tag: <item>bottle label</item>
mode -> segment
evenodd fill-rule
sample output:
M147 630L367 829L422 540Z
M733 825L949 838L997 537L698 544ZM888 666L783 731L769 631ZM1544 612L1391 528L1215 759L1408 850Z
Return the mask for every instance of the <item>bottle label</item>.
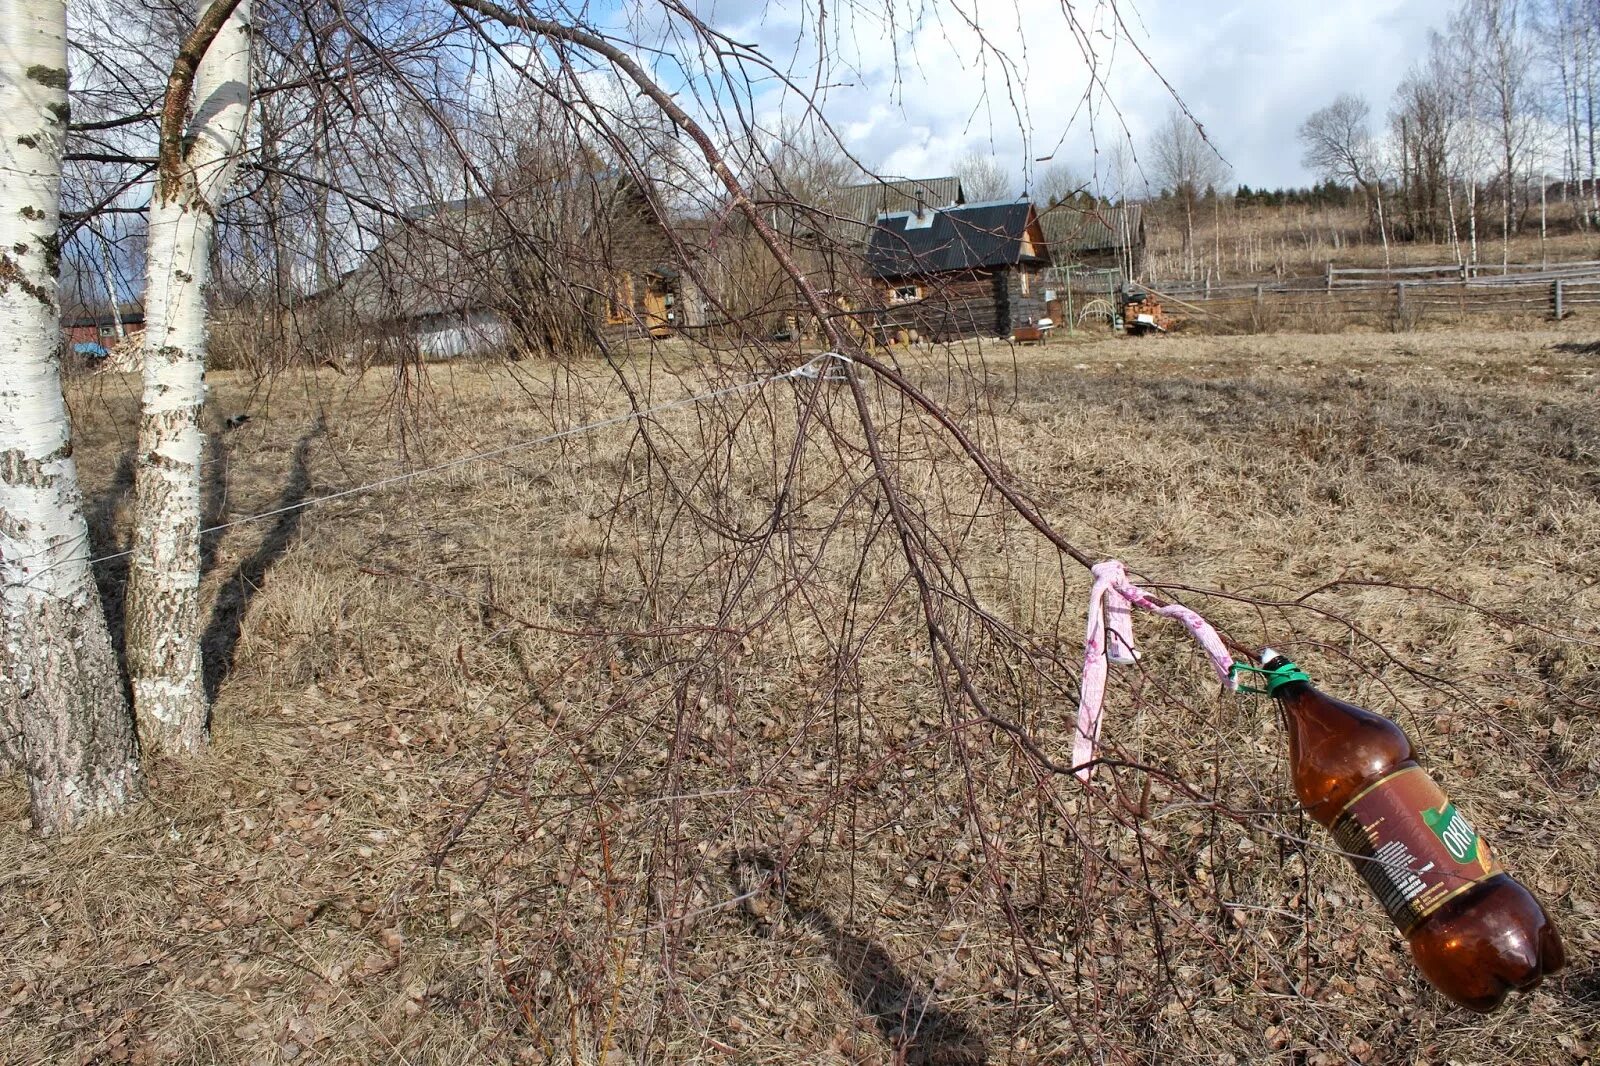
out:
M1396 771L1369 786L1347 804L1330 831L1401 931L1407 933L1447 901L1502 870L1468 820L1419 766Z

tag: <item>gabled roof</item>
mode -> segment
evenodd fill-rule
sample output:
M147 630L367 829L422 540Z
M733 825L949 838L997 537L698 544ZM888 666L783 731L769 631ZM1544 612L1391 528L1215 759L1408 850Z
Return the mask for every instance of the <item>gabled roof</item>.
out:
M841 187L836 208L839 214L870 226L879 216L897 212L944 208L965 202L959 178L954 176L922 179L888 179Z
M1048 261L1049 255L1042 247L1025 253L1024 242L1030 224L1037 217L1031 204L1026 199L963 205L931 213L898 212L879 219L868 249L868 266L877 277L907 276L1012 265L1025 261Z
M1039 220L1052 255L1060 259L1071 253L1083 253L1126 249L1130 240L1136 244L1141 238L1142 206L1137 204L1084 208L1064 201L1040 213Z

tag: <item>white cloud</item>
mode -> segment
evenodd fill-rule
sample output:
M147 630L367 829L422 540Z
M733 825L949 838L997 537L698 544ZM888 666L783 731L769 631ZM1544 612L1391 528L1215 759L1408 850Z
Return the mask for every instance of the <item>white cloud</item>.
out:
M1026 162L1049 155L1085 173L1093 170L1095 145L1107 151L1124 121L1137 149L1173 105L1166 89L1135 50L1136 43L1197 116L1240 180L1253 185L1307 184L1312 178L1301 165L1296 130L1306 115L1343 91L1366 95L1378 117L1385 113L1394 87L1425 50L1428 29L1443 26L1453 0L1345 0L1339 3L1277 3L1261 0L1206 5L1169 0L1118 4L1131 40L1119 31L1109 4L1075 4L1097 54L1092 68L1067 23L1062 0L943 0L887 0L888 8L867 0L856 13L830 4L824 33L833 61L823 111L858 155L890 174L943 174L968 148L990 149L1019 176ZM737 39L759 42L767 55L806 82L815 65L817 13L808 7L729 0L707 10L716 25ZM768 115L794 108L770 88L758 98ZM1084 105L1093 71L1105 79L1110 99L1098 92ZM892 13L893 33L885 27L884 10Z

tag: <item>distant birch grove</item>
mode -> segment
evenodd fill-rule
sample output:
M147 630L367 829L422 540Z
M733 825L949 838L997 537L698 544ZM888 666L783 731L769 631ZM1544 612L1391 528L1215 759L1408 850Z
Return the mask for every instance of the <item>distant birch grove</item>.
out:
M1512 236L1545 226L1558 205L1585 230L1600 224L1600 152L1597 147L1596 77L1600 67L1600 7L1580 0L1463 0L1398 85L1385 115L1362 98L1344 92L1308 117L1298 132L1307 168L1357 191L1381 240L1420 240L1452 245L1460 262L1506 261Z

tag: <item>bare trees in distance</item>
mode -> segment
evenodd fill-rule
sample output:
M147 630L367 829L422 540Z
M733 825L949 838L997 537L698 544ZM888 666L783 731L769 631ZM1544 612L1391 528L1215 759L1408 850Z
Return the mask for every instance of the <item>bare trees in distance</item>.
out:
M1363 98L1343 93L1330 104L1309 116L1299 129L1298 136L1305 148L1304 165L1326 179L1350 185L1361 192L1372 212L1387 255L1388 239L1381 196L1378 188L1380 168L1378 149L1370 130L1371 108Z
M1012 199L1019 193L1011 174L1000 160L993 155L974 149L964 154L956 163L953 169L962 182L962 187L967 199L972 202Z
M1600 171L1597 167L1595 79L1600 62L1600 7L1575 0L1463 0L1396 88L1383 128L1377 128L1370 103L1345 93L1310 115L1298 130L1306 166L1323 178L1348 184L1361 192L1382 238L1419 239L1450 243L1463 263L1481 261L1483 240L1499 238L1502 263L1509 257L1510 239L1535 221L1544 226L1551 198L1573 205L1578 224L1588 228L1600 221Z
M1182 110L1173 108L1152 139L1150 150L1152 172L1157 181L1175 196L1183 212L1184 232L1183 249L1192 276L1195 257L1194 240L1195 212L1200 199L1209 192L1214 199L1219 184L1227 179L1229 172L1227 165L1200 127Z

